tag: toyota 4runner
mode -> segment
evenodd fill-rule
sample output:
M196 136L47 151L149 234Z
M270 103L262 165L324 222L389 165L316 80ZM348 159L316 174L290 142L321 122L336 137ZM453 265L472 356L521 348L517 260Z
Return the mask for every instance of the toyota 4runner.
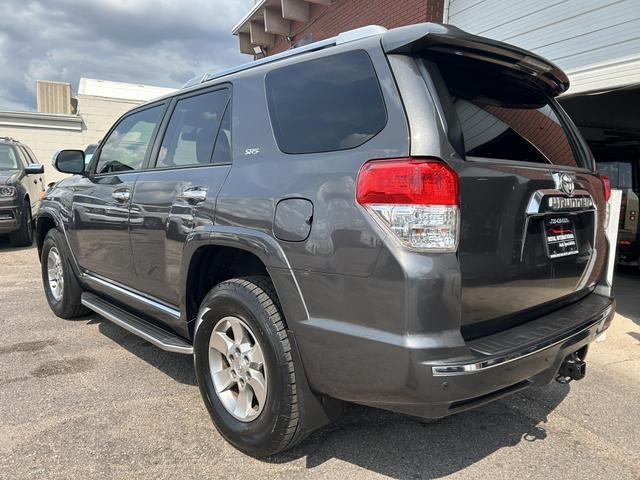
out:
M45 293L53 312L65 319L92 310L165 350L193 355L199 388L214 423L224 438L241 450L257 457L284 450L339 414L344 401L430 418L444 417L535 385L582 378L588 346L613 318L614 304L603 281L607 248L604 227L609 190L579 132L554 98L570 86L566 75L552 63L528 51L439 24L420 24L389 30L373 25L189 82L181 91L145 104L123 115L99 145L87 168L82 151L64 150L53 158L58 171L74 174L47 192L37 218L37 236Z

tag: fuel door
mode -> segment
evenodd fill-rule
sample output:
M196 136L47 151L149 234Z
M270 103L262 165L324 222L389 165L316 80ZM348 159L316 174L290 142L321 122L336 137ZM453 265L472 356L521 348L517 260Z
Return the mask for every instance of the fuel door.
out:
M313 205L311 201L303 198L289 198L279 201L276 207L273 230L275 237L282 241L295 242L300 242L306 240L310 234L313 217Z

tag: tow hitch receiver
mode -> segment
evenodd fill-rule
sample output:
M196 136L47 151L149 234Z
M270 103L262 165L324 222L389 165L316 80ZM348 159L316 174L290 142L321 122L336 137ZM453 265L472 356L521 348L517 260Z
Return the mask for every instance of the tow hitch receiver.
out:
M586 374L586 363L579 357L578 352L574 352L566 357L560 367L556 379L560 383L568 383L572 380L581 380Z

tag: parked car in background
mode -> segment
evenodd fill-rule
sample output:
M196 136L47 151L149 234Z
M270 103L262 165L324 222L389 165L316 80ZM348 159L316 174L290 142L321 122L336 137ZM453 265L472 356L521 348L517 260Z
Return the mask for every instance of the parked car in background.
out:
M0 137L0 235L9 234L12 246L27 246L33 243L33 219L41 201L41 194L44 190L44 167L40 165L29 147L16 140L6 137Z
M639 219L640 205L639 198L640 194L639 177L640 167L640 150L632 146L625 146L608 151L610 158L597 160L597 169L610 179L611 187L622 191L621 210L620 212L616 259L618 264L628 266L640 267L640 240ZM612 151L615 155L611 156Z
M83 150L60 151L54 162L59 171L74 174L47 192L36 223L44 289L52 311L67 319L90 309L166 350L193 355L199 389L216 427L225 439L249 455L262 456L286 449L340 413L343 402L353 402L427 418L444 417L533 386L582 379L589 344L609 326L616 304L599 285L606 267L605 206L610 192L578 130L555 100L570 84L560 68L533 53L444 25L420 24L389 30L372 25L201 79L179 91L129 111L109 131L86 168Z

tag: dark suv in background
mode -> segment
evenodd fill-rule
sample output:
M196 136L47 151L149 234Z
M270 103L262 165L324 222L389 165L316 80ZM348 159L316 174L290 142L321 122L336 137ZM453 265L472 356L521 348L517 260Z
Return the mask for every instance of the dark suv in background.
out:
M609 178L611 183L611 188L620 189L622 193L620 215L618 220L617 263L626 266L632 266L640 269L640 220L639 216L640 210L640 187L639 182L640 148L633 146L627 146L607 151L608 157L597 161L597 169ZM611 156L611 152L615 152L615 156Z
M554 98L568 88L568 78L555 65L530 52L442 25L422 24L390 30L367 27L193 81L177 93L152 101L125 114L102 140L86 170L83 151L61 151L54 160L58 170L75 174L47 192L36 223L44 286L50 306L59 317L68 318L92 310L166 350L193 355L198 384L215 425L226 440L250 455L268 455L286 448L338 415L344 402L353 402L429 418L443 417L535 385L583 378L588 346L613 318L614 304L603 281L607 248L604 229L607 189L580 134Z
M38 163L35 156L29 147L12 138L0 137L0 236L8 233L12 246L30 246L33 242L33 219L40 203L40 197L44 189L44 182L43 177L44 167Z

